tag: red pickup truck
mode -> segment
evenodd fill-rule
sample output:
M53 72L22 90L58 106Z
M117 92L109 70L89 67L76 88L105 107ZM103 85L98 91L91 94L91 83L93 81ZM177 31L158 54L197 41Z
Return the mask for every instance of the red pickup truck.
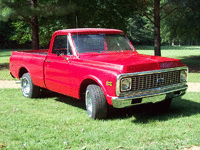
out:
M10 58L10 72L12 76L21 80L21 86L22 92L25 97L34 98L38 96L41 88L46 89L79 99L85 100L87 111L90 118L97 119L106 118L108 108L109 104L116 108L122 108L149 102L154 103L160 101L164 102L162 108L169 108L172 98L184 95L187 89L187 78L188 68L177 59L139 54L125 35L123 31L114 29L85 28L83 29L69 29L57 31L53 34L49 49L41 50L37 50L17 51L13 52Z

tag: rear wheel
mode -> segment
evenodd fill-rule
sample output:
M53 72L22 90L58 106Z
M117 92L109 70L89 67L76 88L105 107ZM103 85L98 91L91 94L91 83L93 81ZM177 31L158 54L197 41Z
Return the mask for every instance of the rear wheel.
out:
M26 74L23 74L21 81L21 89L24 97L33 98L35 98L39 96L40 89L39 87L34 85L30 76L29 73L24 73Z
M103 91L100 86L93 84L92 84L88 86L86 90L85 99L86 103L86 107L88 114L89 117L93 119L102 119L106 118L107 114L107 103L106 98Z

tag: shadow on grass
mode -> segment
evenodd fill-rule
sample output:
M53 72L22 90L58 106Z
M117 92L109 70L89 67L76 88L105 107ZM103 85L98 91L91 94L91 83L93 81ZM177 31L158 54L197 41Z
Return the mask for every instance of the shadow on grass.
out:
M9 69L9 63L0 63L0 71L5 69Z
M7 55L0 55L0 57L10 57L12 55L9 54Z
M109 108L107 119L104 121L108 120L125 119L134 117L135 119L132 121L133 123L146 124L150 122L157 121L164 121L169 120L174 118L178 118L182 117L195 115L200 113L200 103L181 98L174 98L172 102L171 106L168 111L164 111L160 109L161 104L160 103L152 104L151 103L139 105L128 108L123 108L119 109L113 108ZM86 102L79 100L59 94L52 92L44 92L44 94L42 94L40 98L51 98L55 97L55 100L66 104L71 106L80 108L86 111L85 103Z
M161 46L161 50L200 50L200 46Z
M12 52L13 51L15 50L7 49L0 49L0 57L10 57Z
M183 57L180 59L182 63L189 67L189 72L192 73L200 73L200 55L197 56L193 55L195 56Z
M46 90L44 90L39 97L39 99L44 98L55 98L56 101L60 102L76 107L86 110L85 103L84 101L80 100L67 96L61 94Z
M77 107L82 109L86 111L85 101L84 101L70 97L62 95L58 98L54 100L70 105L74 107Z
M161 104L144 104L128 108L120 109L114 109L111 111L109 113L108 119L112 119L110 120L117 119L122 119L134 117L135 119L132 121L133 123L146 124L150 122L159 121L164 121L169 120L173 118L178 118L182 117L195 115L200 113L200 103L195 102L185 99L177 98L173 100L171 106L168 111L164 111L160 109Z
M146 104L125 109L121 111L118 111L118 114L116 114L110 119L119 118L128 118L132 117L136 118L131 122L135 123L148 124L146 123L157 121L165 121L174 118L178 118L182 117L195 115L200 113L200 103L195 102L185 99L179 98L175 98L177 99L173 99L171 106L168 111L164 111L160 109L161 104Z

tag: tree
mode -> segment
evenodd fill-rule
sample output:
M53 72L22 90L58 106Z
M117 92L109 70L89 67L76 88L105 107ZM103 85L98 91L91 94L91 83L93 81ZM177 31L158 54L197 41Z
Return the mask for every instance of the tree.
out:
M128 19L131 11L133 11L127 4L120 0L76 0L72 2L75 2L79 9L78 12L76 12L70 16L74 16L70 19L75 21L76 16L78 19L78 27L96 27L111 28L115 28L120 29L125 31L127 30L126 26L128 25Z
M146 0L140 1L142 0L137 0L137 5L133 5L131 0L128 0L129 3L131 7L137 9L137 13L141 15L141 16L145 16L154 26L154 54L157 56L161 56L161 46L160 29L160 21L165 18L169 16L171 13L177 9L177 6L173 5L172 2L174 0Z
M0 48L9 48L10 43L11 43L9 38L14 34L14 28L9 26L13 23L10 21L6 22L0 21Z
M105 1L97 0L90 1L86 0L70 0L71 3L62 4L60 0L55 0L51 1L45 0L46 1L38 0L37 1L36 9L35 7L30 7L27 3L27 10L26 12L23 7L24 11L20 13L21 9L18 10L12 6L8 1L4 8L11 10L17 10L17 11L10 14L7 18L11 17L11 14L13 14L18 17L18 21L13 22L13 26L15 27L17 31L15 35L10 38L13 40L17 40L23 43L33 38L38 36L31 36L29 32L38 28L31 29L29 25L31 24L31 15L35 15L39 24L39 29L38 33L41 34L40 39L40 45L44 45L48 42L53 31L60 29L66 28L87 27L93 27L114 28L121 29L125 31L127 30L128 18L130 10L127 9L120 0L109 0ZM68 9L70 7L74 8L70 12ZM20 14L26 14L27 12L27 16L23 15L23 18ZM25 2L29 0L20 0ZM73 11L77 9L79 11ZM31 9L32 13L27 11L31 11Z
M38 20L42 21L44 18L48 18L49 17L54 16L55 18L59 16L63 16L72 12L75 11L75 7L70 1L52 0L5 0L1 0L0 2L1 6L0 11L1 9L1 17L0 19L6 21L10 18L10 19L14 19L21 20L21 21L29 23L31 25L32 39L32 45L33 49L39 49L39 24L40 22Z
M164 19L162 23L164 27L163 26L162 36L163 42L171 42L176 41L180 43L181 44L199 44L200 40L199 36L200 34L200 25L199 27L200 21L200 12L199 8L200 4L200 1L194 0L176 0L172 3L174 3L174 5L178 6L178 10L177 8L169 17Z
M142 17L138 14L134 14L128 19L127 32L126 32L128 36L129 36L131 40L134 44L151 45L153 44L153 25L146 17Z
M161 47L160 49L161 45L160 32L160 0L154 0L154 35L155 39L154 48L154 54L157 56L161 56Z

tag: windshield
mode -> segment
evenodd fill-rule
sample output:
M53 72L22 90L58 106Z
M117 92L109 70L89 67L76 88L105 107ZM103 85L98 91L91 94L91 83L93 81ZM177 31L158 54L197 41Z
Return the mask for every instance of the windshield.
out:
M120 34L83 34L79 34L77 35L72 35L72 37L74 41L76 48L78 52L78 53L95 52L100 53L106 51L119 51L128 50L132 51L131 46L129 43L129 41L124 35Z

